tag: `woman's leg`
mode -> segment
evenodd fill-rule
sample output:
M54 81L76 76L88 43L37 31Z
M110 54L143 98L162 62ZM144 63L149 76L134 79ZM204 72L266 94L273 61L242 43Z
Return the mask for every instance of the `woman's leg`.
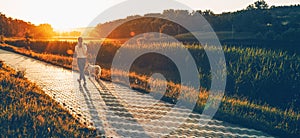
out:
M86 62L85 58L78 58L78 66L80 73L80 81L82 78L85 82L86 81L85 78L84 73L84 69Z
M82 75L82 61L79 57L77 60L77 64L79 69L80 75L79 80L83 79L82 78L81 73Z
M83 65L82 70L82 76L81 74L83 81L84 79L84 84L86 81L84 71L86 63L86 59L84 58L82 62L82 67Z

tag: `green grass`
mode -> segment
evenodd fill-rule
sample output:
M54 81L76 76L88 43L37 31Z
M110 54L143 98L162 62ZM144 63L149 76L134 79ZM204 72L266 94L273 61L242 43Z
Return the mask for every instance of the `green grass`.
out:
M300 84L300 57L295 54L293 55L281 50L272 50L261 48L252 48L230 47L223 47L226 60L227 72L227 84L225 94L220 107L215 117L222 120L261 130L275 136L286 136L295 137L300 135L300 121L299 104L300 94L299 90ZM198 66L202 73L200 76L200 81L203 86L200 95L185 95L184 98L188 100L194 100L199 98L195 111L202 112L209 93L210 75L207 65L207 58L202 46L198 45L188 45L186 46L194 57ZM5 49L17 52L44 61L71 69L72 67L71 63L72 57L39 53L32 51L27 51L23 49L6 45ZM112 43L104 43L99 52L99 56L97 62L103 68L102 79L110 80L110 64L114 54L121 45ZM131 79L139 83L132 83L130 86L140 90L149 91L147 83L149 75L136 72L131 72L129 75ZM190 89L170 81L168 82L167 97L176 98L179 89ZM99 43L89 43L89 49L94 52ZM122 76L128 74L120 69L116 74ZM150 61L154 60L150 58L142 62L147 65L151 65ZM139 69L136 65L133 69L140 70L148 69L146 65L143 69ZM132 46L127 50L138 50L136 47ZM148 48L146 45L142 48ZM121 79L119 83L123 83Z
M69 112L65 110L56 102L44 93L39 87L32 83L24 77L24 72L20 71L16 71L4 64L5 63L0 62L0 98L1 96L0 105L0 132L2 136L7 137L95 137L96 135L95 130L89 129L82 125L71 116Z
M201 38L204 39L210 39L212 34L216 34L217 35L219 40L234 39L256 39L255 34L246 32L236 32L232 33L231 31L224 31L220 32L210 33L206 33L192 32ZM185 34L181 34L174 36L178 39L183 40L189 40L194 38L194 35L191 33L186 33Z

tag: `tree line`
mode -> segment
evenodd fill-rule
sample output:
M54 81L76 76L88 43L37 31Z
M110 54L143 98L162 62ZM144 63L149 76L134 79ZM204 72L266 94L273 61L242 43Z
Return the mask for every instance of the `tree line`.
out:
M282 6L270 6L263 0L259 0L242 10L234 12L225 12L217 15L210 10L199 10L190 12L186 10L175 10L173 9L165 10L161 13L150 13L142 16L138 15L130 16L124 19L121 19L99 24L90 32L90 36L104 38L102 37L115 38L129 38L142 33L151 32L159 32L174 36L186 36L191 37L188 35L181 35L190 33L186 29L178 24L166 19L172 19L179 20L191 25L192 31L198 32L200 27L196 24L194 24L194 16L201 14L210 24L221 40L223 36L222 34L231 35L233 37L224 37L223 39L233 38L235 39L239 39L242 33L247 33L248 38L257 39L290 41L297 40L300 33L300 5ZM50 24L45 24L35 25L29 22L26 22L22 20L10 18L0 12L0 33L1 39L4 37L22 37L27 39L32 38L48 38L57 35L80 35L80 32L66 33L58 33L54 32ZM116 28L107 37L106 35L111 28ZM165 17L165 19L155 17Z
M30 37L39 38L43 37L45 38L50 37L54 35L54 33L53 29L50 24L45 24L35 25L29 22L26 22L22 20L16 19L14 19L10 17L6 17L6 15L1 13L0 14L0 34L1 36L10 37L23 37L27 38Z
M263 0L259 0L242 10L234 12L225 12L221 14L215 14L210 10L205 10L203 11L199 10L190 12L186 10L172 10L174 9L165 10L161 13L150 13L142 16L138 15L130 16L124 19L121 19L99 24L95 28L90 35L96 37L123 38L129 38L135 35L148 32L159 32L174 36L186 33L190 33L185 28L176 23L160 18L155 17L163 17L169 19L174 19L183 21L191 25L195 32L199 31L200 27L193 23L194 17L200 14L210 23L215 32L227 32L239 34L240 33L248 33L253 38L257 39L280 40L296 40L300 33L300 5L282 6L270 6ZM115 28L108 36L104 36L113 28Z

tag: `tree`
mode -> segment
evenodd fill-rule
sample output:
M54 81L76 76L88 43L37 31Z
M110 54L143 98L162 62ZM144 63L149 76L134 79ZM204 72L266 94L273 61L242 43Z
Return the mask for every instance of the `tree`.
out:
M246 10L255 10L254 4L250 4L252 5L247 6Z
M268 5L264 0L258 0L260 1L256 1L254 4L257 9L268 9L269 6Z
M213 11L209 10L205 10L202 14L204 16L213 16L214 15Z
M173 36L177 35L177 31L175 27L170 24L164 24L160 29L160 33L162 33L167 34Z
M245 9L250 10L256 10L259 9L257 10L268 9L269 8L268 4L263 0L259 0L255 2L253 2L255 3L250 5Z
M36 26L34 31L33 32L34 34L32 35L36 38L46 38L51 37L55 34L54 33L52 26L49 24L41 24L37 26Z

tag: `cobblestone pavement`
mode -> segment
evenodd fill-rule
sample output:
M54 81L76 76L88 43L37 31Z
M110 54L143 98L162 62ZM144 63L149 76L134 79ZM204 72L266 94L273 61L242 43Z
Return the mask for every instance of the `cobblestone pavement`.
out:
M0 50L0 59L10 66L18 70L25 70L27 78L39 86L51 97L62 105L66 109L77 119L88 127L93 127L98 129L100 133L110 137L271 137L260 131L241 127L217 120L205 120L204 116L194 113L189 113L187 109L183 108L174 108L174 105L166 102L156 100L148 94L141 93L124 86L104 81L96 81L92 79L88 80L86 85L79 84L76 80L80 74L30 58L2 50ZM200 125L199 121L208 121L207 125Z

